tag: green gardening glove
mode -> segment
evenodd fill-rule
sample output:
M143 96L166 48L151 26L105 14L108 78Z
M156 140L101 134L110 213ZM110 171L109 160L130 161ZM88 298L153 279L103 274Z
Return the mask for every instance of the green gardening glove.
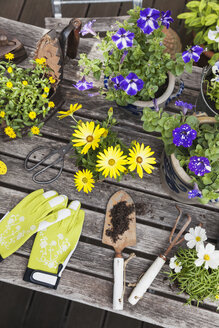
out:
M33 247L30 256L27 269L24 275L24 280L30 282L51 288L56 289L58 285L61 275L78 243L83 225L84 219L84 211L79 209L81 205L79 201L73 201L65 211L69 211L69 216L63 220L44 230L38 233L35 239Z
M33 192L27 196L17 205L1 219L0 224L0 262L13 253L19 248L35 233L54 223L61 218L58 215L58 210L67 207L68 198L64 195L58 196L57 191L49 191L44 193L44 189L40 189Z

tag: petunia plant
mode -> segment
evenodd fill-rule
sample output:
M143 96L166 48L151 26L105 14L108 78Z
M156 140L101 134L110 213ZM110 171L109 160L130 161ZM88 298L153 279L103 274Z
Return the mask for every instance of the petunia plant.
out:
M173 20L169 10L165 12L152 8L141 9L136 7L128 12L130 17L123 22L118 22L118 31L107 32L105 37L101 40L98 34L93 31L92 26L96 21L90 22L89 26L85 25L81 32L82 36L90 32L99 42L98 47L102 55L102 59L89 59L86 54L81 54L79 64L83 69L83 79L74 85L78 90L85 90L92 89L94 83L86 81L85 77L92 72L95 79L104 78L105 88L101 88L100 93L105 94L107 99L114 100L120 105L125 105L133 103L137 100L148 101L160 96L163 93L159 90L162 86L164 93L168 80L168 72L172 73L176 76L181 75L185 69L191 73L193 61L197 62L203 50L200 46L195 46L175 55L175 59L172 59L163 42L165 36L162 30L164 26L168 28Z
M61 119L68 116L71 116L75 124L73 127L73 132L71 141L75 152L76 166L80 169L75 175L75 185L78 191L82 190L87 193L93 189L95 182L102 180L108 177L115 179L119 181L123 178L123 176L130 173L134 177L134 175L135 170L141 179L144 171L150 175L154 169L153 164L156 164L156 159L151 157L154 153L149 146L133 141L129 148L124 144L113 129L116 124L116 120L113 117L113 108L109 109L107 117L104 121L90 122L77 121L73 114L83 106L77 104L73 105L70 105L70 109L67 111L60 111L58 117Z
M206 243L207 238L206 231L201 226L197 226L194 228L190 228L188 233L184 237L187 243L187 248L180 248L175 255L170 260L169 266L171 270L168 274L170 280L172 284L175 282L181 293L185 291L189 296L187 303L191 304L192 301L196 301L198 305L206 299L209 299L218 304L219 298L219 251L216 251L214 245L210 243Z
M14 55L9 53L4 56L8 60L0 62L0 128L9 138L14 139L17 137L22 137L23 132L28 132L29 135L40 135L40 130L43 125L42 121L51 109L56 105L48 99L52 89L52 85L57 81L51 76L49 69L46 65L46 58L38 58L34 61L30 61L34 64L34 68L28 69L24 69L17 66L13 61Z
M216 110L219 110L219 61L218 61L213 65L212 70L212 75L213 75L210 80L208 80L206 79L207 86L206 95L215 105Z
M182 112L175 114L170 114L162 111L162 109L155 111L149 108L144 109L142 118L143 124L143 128L148 132L157 132L161 134L161 138L163 141L167 155L174 153L179 162L191 179L191 183L194 183L194 188L188 192L188 198L192 198L197 197L201 203L205 204L212 200L216 200L219 196L218 192L219 188L219 115L215 115L216 123L212 124L201 124L197 117L193 115L191 111L194 106L182 101L176 101L176 105L182 108Z

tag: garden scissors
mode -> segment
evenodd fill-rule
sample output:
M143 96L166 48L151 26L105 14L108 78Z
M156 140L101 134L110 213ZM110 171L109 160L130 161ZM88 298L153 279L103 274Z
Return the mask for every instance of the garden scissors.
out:
M45 167L33 174L32 179L35 183L42 184L49 184L57 180L61 174L64 166L64 158L67 153L72 149L72 144L70 143L64 146L55 148L46 146L40 146L30 151L25 160L24 166L27 171L32 171L39 167L42 163ZM38 180L37 177L45 172L52 167L56 166L56 165L60 163L61 163L58 174L53 178L48 180ZM28 160L29 162L31 156L34 154L41 153L39 152L43 150L49 150L48 154L47 154L38 162L34 165L32 166L28 166ZM58 156L55 160L48 164L44 163L51 158L56 155L58 155Z

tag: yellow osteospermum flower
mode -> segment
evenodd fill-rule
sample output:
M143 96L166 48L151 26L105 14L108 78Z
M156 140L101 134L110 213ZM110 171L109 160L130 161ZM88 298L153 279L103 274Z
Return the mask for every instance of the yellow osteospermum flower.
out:
M68 111L61 111L57 113L59 114L63 114L57 117L60 119L64 118L68 116L72 116L73 113L83 107L81 106L83 105L78 105L78 103L77 103L73 105L71 103L70 108Z
M40 131L41 130L37 127L35 126L34 125L31 129L32 134L37 135L39 135Z
M46 60L43 56L42 58L38 58L35 60L37 64L43 65L46 61Z
M46 94L42 94L43 99L44 98L47 98L47 95Z
M31 111L28 115L31 120L34 120L36 117L36 113L33 111Z
M111 145L111 147L108 147L108 150L104 149L104 153L100 152L97 156L99 159L96 166L98 171L103 171L102 173L106 178L109 174L112 179L112 177L116 179L118 175L119 176L120 176L120 172L125 172L126 168L127 167L123 166L127 164L126 156L121 156L123 155L123 151L115 146L114 149Z
M22 80L22 84L25 86L29 84L28 83L25 79L23 82Z
M129 157L127 158L129 166L129 171L133 171L137 168L137 172L140 178L144 177L143 176L143 169L149 174L151 173L154 168L151 164L156 164L156 159L154 158L149 157L155 153L150 151L152 150L151 149L148 145L145 149L144 144L142 144L136 143L134 147L131 149L129 149Z
M105 131L102 136L102 137L106 138L108 134L108 130L106 128Z
M94 186L93 183L96 181L94 181L92 172L87 169L85 170L79 171L74 175L75 179L74 178L76 189L80 192L82 189L83 187L83 191L86 193L91 192L91 191Z
M100 128L99 123L95 128L95 124L92 120L92 122L87 122L77 126L79 130L74 130L73 136L77 138L78 139L72 139L72 142L76 144L72 145L75 147L79 147L84 146L84 147L81 152L82 154L86 154L90 148L91 146L93 150L98 147L101 135L105 132L105 128Z
M7 72L11 74L13 71L12 67L8 67L7 71L9 71Z
M7 126L4 130L5 134L9 136L9 137L13 139L16 138L16 132L15 134L14 129L8 126L8 128Z
M5 163L1 161L0 162L0 175L5 175L7 172L7 167Z
M6 84L8 88L12 88L13 86L12 82L7 82Z
M55 106L54 102L52 101L51 100L48 104L49 109L50 108L54 108Z
M44 90L47 94L48 93L50 89L48 88L50 87L45 87Z
M5 54L5 58L9 60L10 60L14 59L14 54L10 53L6 53L8 54Z
M5 112L4 111L0 111L0 118L4 118L5 116Z
M51 84L55 83L56 81L53 77L49 77L49 80Z

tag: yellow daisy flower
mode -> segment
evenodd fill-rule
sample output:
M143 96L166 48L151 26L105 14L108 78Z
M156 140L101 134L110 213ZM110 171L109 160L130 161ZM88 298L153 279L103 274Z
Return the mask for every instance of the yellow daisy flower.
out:
M34 125L31 129L32 134L37 135L39 135L40 131L41 130L37 127L35 126Z
M41 65L42 65L47 62L46 61L46 60L43 56L42 58L38 58L34 61L37 61L35 62Z
M12 82L7 82L6 85L8 88L12 88L13 86Z
M54 102L52 101L51 100L48 104L49 109L50 108L54 108L55 106Z
M31 120L34 120L36 117L36 113L33 111L31 111L28 115Z
M46 94L42 94L43 99L44 98L47 98L47 95Z
M12 67L8 67L7 71L9 71L7 72L11 74L13 71Z
M106 128L105 131L102 136L104 138L106 138L108 134L108 130Z
M1 161L0 162L0 175L5 175L7 172L7 167L5 163Z
M73 113L83 107L81 106L83 105L78 105L78 103L77 103L73 105L71 103L70 108L68 111L61 111L57 113L59 114L63 114L57 117L60 119L64 118L68 116L72 116Z
M94 186L94 181L92 172L87 169L85 170L79 171L74 175L75 179L74 178L76 188L79 192L83 189L84 192L86 193L91 192L91 191Z
M6 53L8 54L5 54L5 58L9 60L10 60L14 59L14 54L10 53Z
M45 87L44 90L47 94L48 93L50 89L48 88L50 87Z
M22 80L22 84L25 86L29 84L28 83L25 79L23 82Z
M98 172L103 171L102 173L106 178L109 174L111 178L114 177L116 180L117 176L120 176L120 172L125 172L126 168L127 167L123 166L127 164L126 156L122 156L124 152L120 149L116 147L110 146L112 147L108 147L108 150L104 149L104 153L100 153L96 156L100 159L96 161L98 164L96 165Z
M98 147L101 135L105 132L105 128L100 128L99 123L95 128L95 124L93 121L91 122L82 123L80 126L78 124L78 130L74 130L73 136L77 138L78 139L72 139L72 142L76 144L72 145L75 147L79 147L84 146L84 147L81 152L82 154L86 154L90 148L91 146L93 150Z
M49 77L49 80L51 84L54 84L56 81L53 77Z
M8 126L8 128L7 126L4 130L5 134L9 136L9 137L13 139L16 138L16 132L15 134L14 129Z
M145 147L144 148L144 144L139 145L138 141L133 148L129 150L129 157L127 158L129 166L129 171L133 171L137 168L137 172L140 178L144 177L143 176L143 169L149 174L151 173L154 168L151 164L156 164L156 160L155 158L151 158L149 157L155 153L151 152L151 148L149 146Z
M5 116L5 112L4 111L0 111L0 118L4 118Z

